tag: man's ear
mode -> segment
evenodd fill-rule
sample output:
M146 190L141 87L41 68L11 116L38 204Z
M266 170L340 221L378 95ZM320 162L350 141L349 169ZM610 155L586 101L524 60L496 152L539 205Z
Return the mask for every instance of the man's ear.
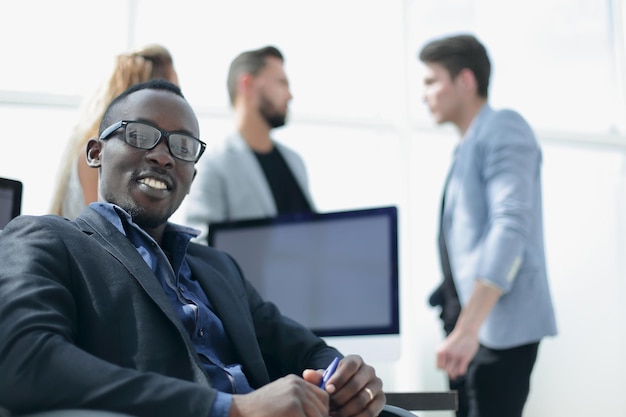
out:
M93 168L99 168L101 164L100 158L102 149L100 140L93 138L88 141L86 148L86 157L87 165Z
M244 73L239 76L238 81L238 89L239 93L246 97L250 95L252 91L252 89L254 78L251 73Z
M469 68L464 68L458 73L457 77L461 83L464 88L465 89L470 91L477 92L478 87L477 85L476 78L473 72Z

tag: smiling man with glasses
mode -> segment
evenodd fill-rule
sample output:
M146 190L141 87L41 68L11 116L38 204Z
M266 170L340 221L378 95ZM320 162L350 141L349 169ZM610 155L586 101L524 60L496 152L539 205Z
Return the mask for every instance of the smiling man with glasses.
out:
M199 231L168 222L188 193L196 173L196 162L203 152L197 118L177 86L165 81L153 81L132 87L113 101L101 121L100 136L87 142L86 162L99 171L99 202L88 205L74 222L58 216L20 216L11 221L0 235L0 412L5 409L16 415L38 412L37 417L80 415L84 417L110 417L110 412L149 417L261 417L268 416L319 417L328 415L374 417L380 413L385 403L381 380L359 355L343 356L307 328L283 316L274 305L263 300L230 256L207 246L189 242ZM333 375L321 389L322 370L337 357L342 359ZM57 409L81 409L73 413L58 414Z

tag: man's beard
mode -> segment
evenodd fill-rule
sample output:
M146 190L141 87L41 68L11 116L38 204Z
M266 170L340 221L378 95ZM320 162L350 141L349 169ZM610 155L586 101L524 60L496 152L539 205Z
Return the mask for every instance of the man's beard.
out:
M278 113L273 107L272 103L264 97L261 97L261 102L259 107L259 111L261 115L271 128L277 128L285 125L287 115Z
M133 222L140 226L143 229L151 229L156 228L167 222L169 217L156 215L140 207L136 206L133 206L126 209L127 212L132 216Z
M156 213L137 204L131 197L117 198L113 195L105 195L105 200L120 207L130 215L134 223L144 229L150 229L155 228L167 222L173 211L171 210L167 213Z

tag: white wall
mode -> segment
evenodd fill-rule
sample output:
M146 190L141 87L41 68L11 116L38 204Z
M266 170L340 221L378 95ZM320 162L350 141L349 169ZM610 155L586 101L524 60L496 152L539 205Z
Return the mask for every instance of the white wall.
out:
M277 0L216 2L185 0L172 5L162 0L95 0L87 3L79 0L0 0L0 39L0 55L4 57L0 82L0 176L21 179L25 184L23 213L45 214L63 147L73 124L79 99L94 88L115 53L149 42L162 42L172 50L184 91L200 116L202 138L211 143L225 136L231 125L224 82L229 61L241 50L273 43L283 49L294 95L290 124L276 131L276 137L301 152L310 171L312 190L318 206L324 211L392 204L399 206L400 224L402 356L396 363L376 363L388 391L446 390L446 379L434 366L434 352L442 337L437 313L425 301L440 279L436 241L440 192L456 137L451 128L434 126L420 100L420 69L415 56L420 45L431 36L450 31L475 30L489 45L494 63L493 104L519 109L537 129L544 152L544 205L548 267L561 334L542 343L525 417L607 415L626 415L625 370L626 327L624 323L626 224L624 213L626 189L623 91L618 77L621 55L613 53L620 45L607 19L621 2L545 0L538 14L538 0L502 7L497 0L440 0L429 2L410 0L319 0L310 4ZM424 416L450 416L447 412L420 412ZM32 37L33 28L47 36Z

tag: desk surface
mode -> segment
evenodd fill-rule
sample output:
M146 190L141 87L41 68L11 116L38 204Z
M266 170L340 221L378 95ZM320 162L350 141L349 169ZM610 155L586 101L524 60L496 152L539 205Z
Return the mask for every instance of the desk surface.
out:
M458 396L456 391L445 391L443 392L421 392L399 393L385 393L388 404L413 411L444 410L457 410L458 406Z

